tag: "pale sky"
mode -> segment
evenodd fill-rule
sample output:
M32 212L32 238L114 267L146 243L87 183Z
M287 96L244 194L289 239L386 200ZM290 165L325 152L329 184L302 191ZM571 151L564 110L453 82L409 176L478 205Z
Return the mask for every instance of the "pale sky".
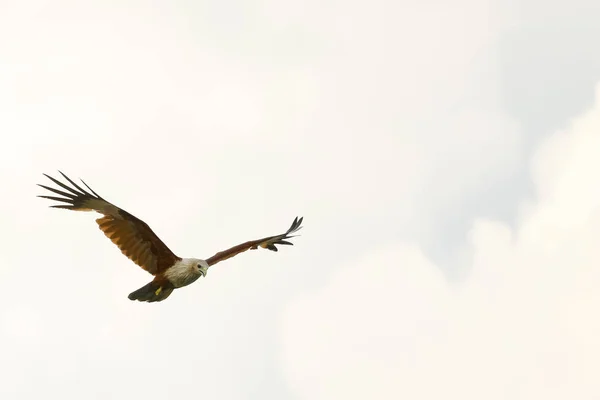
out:
M0 399L366 399L600 399L600 345L600 55L600 7L595 0L322 1L0 1L0 176L4 193L0 213L0 279ZM94 214L51 209L35 183L48 183L41 173L57 174L57 169L85 181L103 197L146 221L178 256L205 258L234 244L284 231L297 214L306 218L293 247L243 253L209 270L208 275L159 303L133 303L126 296L153 278L119 252L97 227Z

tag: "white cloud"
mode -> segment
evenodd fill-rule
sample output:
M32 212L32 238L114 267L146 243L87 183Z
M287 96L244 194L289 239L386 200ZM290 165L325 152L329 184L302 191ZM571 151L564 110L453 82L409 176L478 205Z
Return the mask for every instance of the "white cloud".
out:
M464 282L455 285L445 282L438 270L417 247L396 243L368 253L354 264L336 270L326 287L300 297L288 308L282 323L282 357L288 382L301 399L349 398L386 398L437 399L441 397L469 399L566 399L597 399L600 395L596 377L600 367L600 318L596 315L600 302L600 246L600 193L597 183L600 179L600 89L599 85L595 107L575 120L565 132L556 133L545 142L536 154L532 168L538 196L524 211L518 228L514 231L501 222L479 219L475 221L469 234L469 250L473 256L472 272Z
M310 285L323 283L338 258L369 252L332 282L342 294L353 285L386 307L371 310L364 297L352 292L342 324L366 335L338 338L337 299L323 301L323 311L333 318L316 321L329 332L333 346L317 334L296 346L307 349L291 380L300 392L311 391L301 383L313 347L332 355L350 346L362 352L361 361L379 375L365 373L362 364L338 366L338 382L355 373L365 374L361 379L384 387L395 383L400 372L416 377L439 352L456 353L443 347L432 326L455 326L454 344L461 327L458 300L447 303L457 289L446 286L441 273L415 245L374 249L384 237L396 240L402 229L428 229L435 234L444 210L465 207L464 198L511 174L525 134L501 109L492 42L511 21L495 1L462 0L449 6L445 1L306 2L214 2L175 1L159 5L135 0L124 2L17 2L0 14L0 169L1 186L11 194L2 197L0 242L9 250L1 253L0 272L4 283L0 312L1 372L8 384L0 386L0 398L33 398L58 393L65 398L149 397L285 398L288 393L277 363L275 324L287 301ZM205 257L222 248L286 227L296 213L306 216L306 227L294 246L277 253L245 253L212 270L206 279L151 307L127 301L126 295L152 278L129 261L96 228L93 215L48 209L35 183L47 181L40 174L58 169L85 180L99 193L146 221L179 255ZM477 248L512 245L506 227L488 222L477 226ZM396 343L413 338L420 331L415 351L428 354L409 372L396 360L407 355ZM391 279L399 282L405 304L385 315L398 294L386 290ZM323 388L336 392L338 387L325 369L314 369L323 375ZM311 295L292 308L298 313L311 312ZM148 383L160 368L161 385ZM372 336L382 343L376 347L363 338ZM322 364L336 366L334 357L326 357Z

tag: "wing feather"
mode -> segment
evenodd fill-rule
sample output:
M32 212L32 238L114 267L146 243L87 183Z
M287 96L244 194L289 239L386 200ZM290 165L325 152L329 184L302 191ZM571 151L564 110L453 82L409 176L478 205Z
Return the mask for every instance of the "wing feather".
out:
M67 204L56 204L49 207L67 209L77 211L96 211L104 216L96 220L99 228L121 251L125 255L136 264L153 275L163 272L181 258L175 255L150 228L145 222L102 198L82 180L83 185L90 191L85 190L60 171L58 172L74 187L71 187L48 175L44 175L65 191L40 184L38 186L63 197L39 195L39 197Z
M300 218L296 217L290 227L285 233L256 240L248 241L246 242L217 253L208 259L206 260L209 266L210 266L235 256L250 249L254 250L260 247L277 252L278 250L277 245L293 245L293 243L285 240L299 235L289 235L292 233L299 231L302 227L303 216Z

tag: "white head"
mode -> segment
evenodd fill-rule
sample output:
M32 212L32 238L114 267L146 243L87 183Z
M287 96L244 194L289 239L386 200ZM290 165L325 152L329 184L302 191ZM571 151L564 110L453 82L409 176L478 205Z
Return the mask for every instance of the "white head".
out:
M209 267L208 263L204 260L191 258L192 259L187 259L191 262L190 263L194 269L194 273L195 272L199 274L202 274L203 277L205 277L209 268Z
M175 263L173 266L165 271L166 278L177 288L185 286L190 284L197 280L201 276L206 276L209 267L208 263L204 260L192 258L183 258Z

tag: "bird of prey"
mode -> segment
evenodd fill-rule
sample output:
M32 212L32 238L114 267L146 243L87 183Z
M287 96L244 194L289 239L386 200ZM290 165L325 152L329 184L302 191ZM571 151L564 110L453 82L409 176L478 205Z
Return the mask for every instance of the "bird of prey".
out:
M219 262L251 249L263 248L277 252L277 245L294 245L287 240L298 235L289 236L300 229L303 218L296 217L288 230L284 233L246 242L217 253L208 259L184 258L175 255L151 229L145 222L104 199L95 192L82 180L89 192L85 190L60 171L59 172L73 187L69 186L46 174L43 175L65 190L61 190L38 184L41 187L61 196L37 196L64 203L49 207L80 211L95 211L104 215L96 220L99 227L110 240L119 247L122 253L139 266L154 276L152 281L129 294L128 299L144 302L159 302L165 300L175 289L184 287L194 282L201 276L206 276L208 269Z

